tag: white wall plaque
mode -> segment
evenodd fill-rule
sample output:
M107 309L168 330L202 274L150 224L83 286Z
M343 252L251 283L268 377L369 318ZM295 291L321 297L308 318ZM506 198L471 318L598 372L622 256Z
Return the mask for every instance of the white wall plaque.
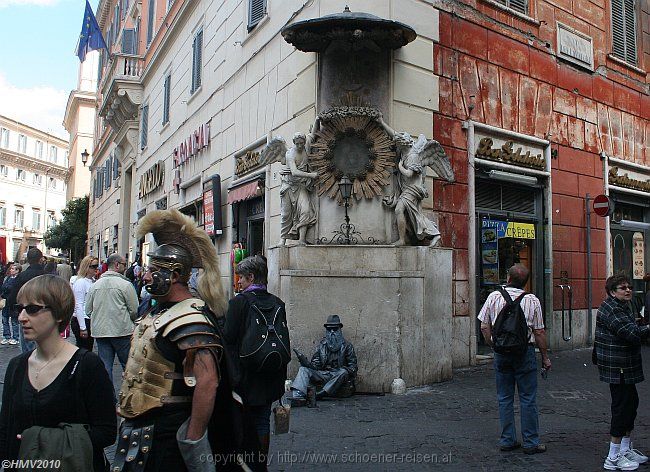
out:
M557 33L558 57L590 70L594 70L593 47L593 39L589 36L557 21Z

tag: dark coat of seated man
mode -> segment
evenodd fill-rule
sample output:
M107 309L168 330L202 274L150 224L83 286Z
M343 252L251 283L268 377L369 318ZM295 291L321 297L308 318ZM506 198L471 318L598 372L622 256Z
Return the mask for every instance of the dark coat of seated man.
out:
M330 315L324 325L326 332L310 362L304 355L295 351L301 364L297 375L292 385L294 399L302 400L306 399L307 387L317 382L324 385L317 393L317 398L334 395L347 380L356 376L357 368L357 357L353 345L344 339L341 327L343 326L338 315Z

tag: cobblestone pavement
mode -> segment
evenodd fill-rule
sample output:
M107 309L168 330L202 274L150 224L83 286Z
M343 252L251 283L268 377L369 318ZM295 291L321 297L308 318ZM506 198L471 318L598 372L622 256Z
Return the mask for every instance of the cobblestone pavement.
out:
M317 408L293 408L291 415L291 433L272 437L270 471L355 470L369 471L420 470L479 471L600 471L608 447L609 409L610 400L608 385L598 381L596 368L590 363L591 349L575 351L550 354L554 367L546 380L539 379L538 401L542 440L548 447L548 453L531 456L524 455L521 450L505 453L498 451L498 415L492 366L487 365L455 371L453 380L423 388L410 390L403 396L360 396L334 401L320 401ZM634 437L635 447L650 453L650 415L648 407L649 381L638 385L641 402ZM17 347L1 346L0 351L0 379L4 379L4 372L10 358L20 353ZM643 355L646 366L650 366L650 347L644 346ZM114 378L120 379L121 368L116 365ZM641 470L650 470L650 466L641 466Z

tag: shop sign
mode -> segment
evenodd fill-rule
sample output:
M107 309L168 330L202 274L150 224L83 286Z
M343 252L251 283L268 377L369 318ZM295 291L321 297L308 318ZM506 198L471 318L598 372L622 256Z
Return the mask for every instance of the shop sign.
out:
M633 235L633 279L638 280L642 280L646 274L645 267L644 244L644 237L643 233L639 232L635 232Z
M257 151L247 151L246 153L236 158L235 174L238 176L242 175L254 169L260 165L261 152Z
M204 222L204 228L208 235L212 237L215 233L214 228L214 212L213 191L211 188L203 193L203 200Z
M510 222L495 220L484 220L482 222L482 242L489 242L494 241L497 239L506 238L529 239L536 239L535 225L530 223Z
M591 37L573 29L557 21L557 33L558 55L561 58L593 71L593 41Z
M210 122L207 122L191 133L189 137L182 141L173 151L174 168L181 167L192 158L196 156L210 144Z
M545 160L541 149L528 147L521 145L517 145L511 140L506 141L486 136L480 139L478 146L475 152L475 157L504 163L518 166L544 170L545 168Z
M629 172L622 174L619 173L619 168L615 166L610 168L609 175L609 184L621 187L623 187L650 193L650 179L640 180L645 178L645 176Z
M154 191L164 183L164 161L159 161L150 168L140 177L139 198L142 198Z

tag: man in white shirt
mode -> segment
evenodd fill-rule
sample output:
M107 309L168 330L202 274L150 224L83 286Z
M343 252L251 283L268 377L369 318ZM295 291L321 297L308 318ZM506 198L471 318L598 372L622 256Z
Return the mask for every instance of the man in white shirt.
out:
M526 319L529 345L522 355L494 353L494 361L501 431L500 442L500 451L510 451L522 446L517 440L514 418L514 400L515 384L518 391L520 403L522 436L525 454L544 453L547 447L540 443L539 434L538 413L536 404L537 382L537 364L535 354L535 343L538 347L541 354L543 367L548 371L551 367L551 362L547 354L547 345L541 306L538 298L532 294L525 294L521 300L521 307ZM485 340L489 345L493 347L492 330L498 316L507 303L500 291L496 290L489 295L478 316L481 323L481 330ZM511 299L515 300L522 295L529 276L529 270L522 264L516 264L509 269L506 290Z

